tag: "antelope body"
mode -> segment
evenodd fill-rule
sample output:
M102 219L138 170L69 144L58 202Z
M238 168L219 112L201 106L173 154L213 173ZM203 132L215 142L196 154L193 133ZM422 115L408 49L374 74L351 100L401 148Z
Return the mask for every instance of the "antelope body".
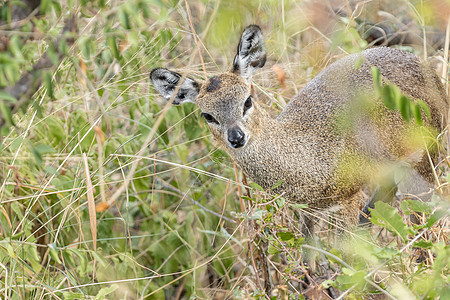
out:
M376 164L403 160L412 166L428 181L432 182L431 169L428 158L422 149L408 147L408 130L414 126L403 120L399 112L391 111L382 105L376 105L372 112L358 111L358 103L365 101L377 103L371 71L372 66L379 68L383 81L396 84L402 92L415 99L422 99L430 107L431 117L425 120L425 124L438 132L446 122L444 115L447 111L447 98L439 78L413 54L389 48L375 48L345 57L332 64L321 72L292 99L277 118L273 119L251 96L251 78L253 73L264 65L266 58L264 42L260 28L251 24L243 32L231 70L201 82L162 68L153 69L150 76L153 85L167 100L172 99L173 103L196 102L208 123L214 139L233 159L251 180L268 189L281 182L274 191L293 201L307 204L313 209L332 211L348 224L356 224L362 197L362 189L370 180L370 172ZM348 128L341 128L339 121L344 114L350 119Z

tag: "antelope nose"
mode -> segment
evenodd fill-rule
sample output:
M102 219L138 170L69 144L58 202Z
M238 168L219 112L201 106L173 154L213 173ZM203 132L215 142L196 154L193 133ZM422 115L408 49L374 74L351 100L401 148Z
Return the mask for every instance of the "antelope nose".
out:
M245 143L245 135L243 131L238 127L237 126L229 129L228 130L228 140L230 144L233 148L237 148L242 147Z

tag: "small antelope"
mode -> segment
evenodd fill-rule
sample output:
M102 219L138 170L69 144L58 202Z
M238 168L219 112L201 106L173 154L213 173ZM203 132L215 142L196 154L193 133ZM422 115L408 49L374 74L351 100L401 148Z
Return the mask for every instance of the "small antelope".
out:
M385 47L366 50L359 54L350 55L335 62L321 72L298 93L274 120L254 99L251 92L251 76L266 63L265 43L260 27L251 24L243 31L233 63L229 71L201 82L163 68L157 68L151 71L150 78L157 91L167 100L172 99L175 106L189 101L196 103L208 124L214 140L228 153L250 179L266 189L274 188L274 193L284 193L285 198L301 203L306 203L311 209L332 212L337 220L341 220L347 225L356 225L363 198L363 189L369 182L378 164L401 161L407 163L431 185L433 181L431 166L424 148L413 147L408 142L410 129L420 126L403 120L399 112L387 109L376 96L371 71L372 65L379 69L383 82L396 84L402 92L414 99L422 99L429 107L432 116L424 121L424 125L439 133L446 122L445 114L448 110L447 96L437 75L413 54ZM376 104L372 110L357 109L362 102ZM312 226L311 218L306 217L306 227L311 234ZM341 124L342 116L346 116L347 127Z

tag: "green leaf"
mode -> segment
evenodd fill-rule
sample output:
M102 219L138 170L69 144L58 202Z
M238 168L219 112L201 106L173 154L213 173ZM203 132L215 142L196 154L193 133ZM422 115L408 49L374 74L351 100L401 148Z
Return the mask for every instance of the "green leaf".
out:
M47 89L48 95L52 100L55 99L54 94L54 89L52 79L52 75L50 72L46 72L43 74L44 79L44 83Z
M17 256L15 251L11 244L2 244L2 247L6 249L9 256L11 258L15 259Z
M406 120L408 123L411 119L411 105L412 103L408 96L402 95L401 95L399 99L399 109L402 116L404 120Z
M382 248L376 248L374 251L374 255L379 258L382 259L390 259L392 258L400 252L394 248L388 247L384 247Z
M81 272L84 274L86 272L88 263L87 261L87 257L85 253L81 253L78 249L74 248L66 248L65 251L70 252L76 255L79 259L78 266L81 268Z
M24 58L22 54L22 50L21 49L23 48L20 41L20 37L17 35L13 35L10 40L9 42L9 46L10 50L17 60L22 61L23 61Z
M337 257L341 258L342 260L342 255L341 251L337 250L339 249L332 248L329 252ZM329 256L328 259L329 261L333 263L337 263L340 264L341 262L333 258L334 257Z
M124 28L128 30L131 29L129 18L129 16L128 12L127 12L125 7L122 6L119 10L118 13L119 18L120 22Z
M272 190L275 189L280 186L283 182L283 180L280 180L271 188Z
M273 240L269 242L268 249L268 253L272 255L281 253L283 251L279 250L281 247L281 246L278 241L274 240Z
M48 11L51 5L52 1L53 0L41 0L40 7L41 13L44 14Z
M52 147L44 144L40 144L36 146L35 149L37 151L41 154L56 153L56 150Z
M0 100L5 100L11 102L15 102L13 103L17 102L17 99L13 97L13 96L8 93L4 91L1 91L0 89Z
M363 63L364 61L364 59L363 55L359 55L355 61L354 65L355 69L359 69ZM372 74L373 76L373 71Z
M429 217L427 221L426 226L428 228L432 227L435 223L445 216L447 216L449 212L443 209L438 209L440 210L437 210Z
M253 182L250 182L249 185L250 187L251 185L252 189L256 190L265 191L261 186Z
M79 47L81 51L82 57L89 60L94 51L92 51L93 45L92 39L91 38L87 36L82 36L78 41Z
M420 106L421 108L425 113L428 118L431 118L431 113L428 105L427 104L427 103L420 99L418 99L417 101L416 99L416 104Z
M404 200L406 201L402 201L401 206L402 210L407 214L409 214L413 212L417 212L422 213L431 214L432 210L433 210L434 204L429 202L424 202L417 200Z
M108 287L105 287L101 289L100 290L95 297L96 300L101 300L105 299L105 295L106 297L109 293L110 294L119 288L120 287L116 284L114 284Z
M302 209L308 208L308 204L296 203L289 203L289 207L290 206L295 209L301 210Z
M90 251L91 254L95 259L102 267L106 267L107 265L107 263L104 257L100 255L95 251Z
M162 120L162 121L158 127L158 131L159 137L166 145L168 145L170 140L169 139L168 128L166 120Z
M13 119L12 116L10 107L7 106L4 102L0 102L0 114L3 118L5 122L9 125L14 125Z
M333 280L329 279L325 280L320 284L326 289L327 289L335 284L335 282Z
M277 208L278 210L282 208L286 205L286 199L282 197L280 197L276 200L275 204L276 202Z
M257 210L259 209L255 210L253 214L247 217L250 219L255 220L256 220L264 218L264 217L267 213L267 211L265 210Z
M384 104L388 109L395 110L397 109L397 107L393 91L392 90L391 86L387 85L385 85L381 90L381 94L382 100Z
M398 108L400 107L400 102L402 94L401 90L400 89L397 85L393 84L389 84L390 88L391 86L392 95L396 103Z
M116 38L112 36L111 36L107 38L107 43L110 49L111 53L116 59L120 59L120 54L118 46L116 40Z
M413 117L414 115L415 120L418 125L422 125L423 123L421 115L421 111L419 106L416 104L412 103L411 105L412 111Z
M6 66L5 66L3 70L6 77L9 82L12 83L16 82L19 77L20 72L17 64L10 64Z
M301 238L294 238L287 241L286 242L289 247L297 249L300 249L304 243L305 239L304 237L299 237Z
M254 199L250 197L245 196L241 196L241 198L248 201L255 202L255 199Z
M73 300L86 299L86 296L81 293L65 292L63 292L63 299L68 300Z
M355 285L360 289L364 286L366 273L363 271L352 271L346 268L343 268L342 270L344 274L340 275L336 278L336 282L343 288L341 289L347 289L352 287Z
M420 240L418 241L417 241L413 243L413 247L417 247L425 249L430 249L433 245L433 243L428 241Z
M39 273L42 268L41 261L39 254L38 254L36 246L35 246L27 249L26 251L32 258L33 259L28 259L28 261L32 268L34 272Z
M377 202L374 209L370 209L371 211L371 222L376 225L379 225L385 228L391 232L400 236L406 243L408 231L408 227L404 223L402 217L398 213L396 209L387 204L383 202Z
M57 1L52 1L52 5L56 13L59 15L61 14L61 6L59 2Z
M30 146L30 150L33 155L34 158L37 165L40 166L42 165L43 161L42 155L41 154L34 146Z
M259 220L264 218L268 213L266 210L262 210L258 209L251 214L247 213L249 212L241 213L235 212L231 213L237 218L241 218L249 220Z
M150 13L149 6L147 5L143 2L139 2L138 5L139 9L140 8L142 15L145 19L148 19L150 17Z
M63 55L68 55L69 46L68 45L66 39L61 39L57 49L58 49L58 52Z
M53 242L52 244L48 244L50 257L56 262L60 264L62 264L62 263L58 255L58 250L57 252L56 246Z
M294 238L294 234L290 232L278 232L277 235L280 239L282 241L287 241L293 238Z
M66 250L68 249L64 249L62 252L62 257L63 255L64 262L67 266L76 267L77 265L72 254L72 252L68 251Z
M64 127L62 123L56 118L49 117L47 120L48 130L49 135L50 135L55 138L56 142L59 142L64 139L65 135Z
M48 45L47 54L53 64L56 65L59 63L59 55L55 44L51 43Z
M12 205L11 207L18 218L21 219L24 217L21 207L19 207L19 205L15 204L17 205ZM19 237L23 234L25 233L22 231L13 236L13 238L15 238Z
M380 94L382 85L381 78L381 76L379 68L372 66L371 69L371 71L373 79L375 90L376 92Z

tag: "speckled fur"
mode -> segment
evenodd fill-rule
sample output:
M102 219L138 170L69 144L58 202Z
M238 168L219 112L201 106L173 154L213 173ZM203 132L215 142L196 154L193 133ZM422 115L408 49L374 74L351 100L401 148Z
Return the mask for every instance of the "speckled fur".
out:
M244 114L244 103L251 93L249 77L242 78L235 69L207 80L201 85L196 102L203 113L211 114L218 123L209 123L210 130L217 144L228 153L250 179L268 190L282 182L274 191L293 201L308 204L311 209L330 210L347 225L357 224L363 186L369 182L377 164L405 160L416 168L420 174L431 182L431 171L426 155L411 155L419 150L408 146L406 132L413 126L403 120L398 112L391 111L384 107L379 100L375 101L371 66L379 67L384 82L393 82L406 94L413 98L425 100L431 111L431 118L425 120L426 125L440 132L446 121L445 115L448 110L448 101L439 79L433 71L412 54L394 49L381 47L370 49L358 54L350 55L330 65L302 89L288 104L278 117L274 119L255 101L250 109ZM246 136L245 146L237 148L231 147L227 140L227 129L238 126ZM376 102L374 115L354 109L362 101ZM350 118L352 126L343 131L338 121L343 114ZM255 44L263 49L264 45L258 40ZM253 26L250 30L260 30ZM407 157L417 157L413 161Z
M202 112L212 113L224 128L236 123L250 136L246 145L242 148L234 149L227 144L225 130L221 130L218 125L210 124L212 135L221 148L225 149L251 180L268 189L274 186L281 180L282 184L274 191L280 193L284 192L287 197L297 202L306 203L313 209L327 209L339 205L343 207L338 213L339 218L354 225L357 221L361 198L361 189L366 180L363 173L370 174L369 169L363 166L355 178L350 181L344 179L345 175L340 171L342 158L345 154L353 154L377 162L385 160L395 161L409 155L401 140L401 136L406 128L405 122L398 113L383 109L379 120L362 119L351 132L342 133L336 130L336 117L363 92L367 95L374 95L372 76L370 72L371 65L378 66L384 80L392 82L399 86L403 92L415 98L422 99L429 105L433 117L426 123L440 131L442 124L446 124L444 116L447 111L447 100L441 84L433 71L423 65L417 57L409 53L389 48L374 48L339 60L324 70L296 95L276 119L272 119L256 102L247 118L242 118L242 108L245 100L250 94L250 89L243 79L233 73L225 73L219 76L222 85L212 92L206 92L209 82L202 87L197 102ZM431 171L427 160L424 156L425 165L418 161L419 172L427 178L431 178ZM355 70L356 61L362 58L364 63Z

